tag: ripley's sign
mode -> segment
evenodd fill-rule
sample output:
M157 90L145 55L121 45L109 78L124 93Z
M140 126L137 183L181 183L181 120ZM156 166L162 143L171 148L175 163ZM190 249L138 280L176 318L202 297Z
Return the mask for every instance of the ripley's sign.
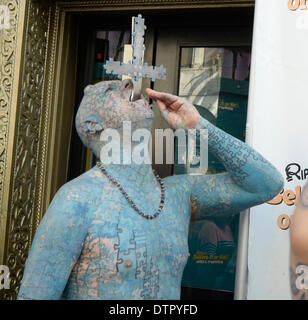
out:
M273 205L278 205L282 203L288 206L296 205L297 201L300 199L301 193L301 186L299 185L295 187L295 191L289 190L291 189L285 190L283 189L276 197L268 202L266 203ZM303 168L297 163L290 163L285 167L285 171L286 177L287 182L298 181L305 180L308 176L308 168ZM291 221L288 214L281 214L277 220L277 224L280 229L285 230L289 228Z
M297 163L290 163L292 164L288 164L285 169L287 183L288 182L295 180L293 179L298 180L306 180L306 179L308 176L308 168L303 168Z

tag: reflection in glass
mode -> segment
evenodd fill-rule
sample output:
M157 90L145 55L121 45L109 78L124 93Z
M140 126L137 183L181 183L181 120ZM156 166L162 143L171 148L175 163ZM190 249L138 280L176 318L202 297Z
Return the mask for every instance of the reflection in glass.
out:
M221 78L245 81L249 80L250 58L250 53L249 49L242 48L238 49L234 48L228 48L182 47L181 52L180 77L178 95L185 98L192 103L207 108L217 119L218 109L218 102L221 86Z
M250 49L242 48L184 47L181 50L181 59L179 69L179 80L178 95L195 105L202 117L223 130L241 140L245 140L250 62ZM183 274L182 285L193 292L197 288L201 289L220 290L232 292L234 287L236 264L236 253L238 234L238 215L231 215L223 217L209 217L205 220L191 222L189 234L189 246L190 256ZM224 172L225 168L215 156L209 153L207 174L214 174ZM194 169L191 164L184 166L174 164L174 174L192 173ZM192 215L194 210L194 204L192 200L191 205ZM197 140L197 157L199 144Z
M100 81L114 80L118 79L117 75L107 74L105 68L104 70L104 65L107 59L111 58L115 61L123 61L124 45L130 43L130 31L98 31L96 35L96 41L95 66L93 79L93 83L96 83Z

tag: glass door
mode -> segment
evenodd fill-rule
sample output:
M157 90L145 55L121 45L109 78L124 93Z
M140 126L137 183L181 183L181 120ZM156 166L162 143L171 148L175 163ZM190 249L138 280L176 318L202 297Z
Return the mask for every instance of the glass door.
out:
M167 82L155 82L154 89L175 94L188 100L195 106L203 117L218 127L245 142L245 132L247 112L251 51L251 28L225 27L214 28L210 27L196 28L191 27L180 30L159 31L157 39L156 65L162 64L167 67ZM232 299L234 290L236 266L236 262L239 215L229 216L221 218L211 218L201 221L190 221L189 244L190 256L183 275L182 286L182 299ZM224 167L214 155L209 154L207 174L216 174L225 171ZM181 174L189 172L187 166L175 164L170 170L170 174ZM160 119L156 121L165 122Z

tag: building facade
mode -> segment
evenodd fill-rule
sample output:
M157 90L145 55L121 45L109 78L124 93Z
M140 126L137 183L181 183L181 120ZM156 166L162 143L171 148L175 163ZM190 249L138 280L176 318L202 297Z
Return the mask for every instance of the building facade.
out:
M15 299L22 276L24 265L37 227L52 198L59 187L66 182L70 164L69 151L71 144L71 133L73 129L74 107L78 98L77 90L80 43L80 37L87 26L97 30L105 30L109 27L117 29L117 20L141 12L148 16L150 36L147 38L145 60L160 62L166 66L169 71L178 74L173 57L181 54L176 47L170 49L172 39L182 39L182 46L234 46L250 46L251 30L250 25L254 4L254 0L151 0L112 0L78 1L0 0L0 5L8 9L10 27L0 28L0 265L7 265L10 270L10 290L0 290L0 299ZM185 28L200 29L204 22L202 17L209 18L213 12L222 16L221 21L208 23L210 31L206 41L198 42L203 33L194 32L195 38L188 41L185 37ZM165 84L157 84L156 89L178 94L175 89L178 84L178 78L173 78ZM160 23L168 30L173 30L170 38L162 36L163 30L154 31ZM247 19L247 29L243 28L238 20L239 16ZM235 31L228 34L223 27L233 25ZM187 71L188 63L183 66L182 73ZM161 52L170 52L162 58ZM158 22L164 16L166 22ZM158 121L158 126L164 127L163 123ZM201 54L204 60L205 51ZM196 55L194 61L199 62ZM145 81L144 86L150 85Z

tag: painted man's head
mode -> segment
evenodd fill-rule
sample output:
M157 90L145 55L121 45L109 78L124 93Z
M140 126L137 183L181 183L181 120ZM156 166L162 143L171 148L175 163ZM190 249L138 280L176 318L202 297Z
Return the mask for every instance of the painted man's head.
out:
M133 127L139 128L151 129L154 113L151 108L148 101L143 97L132 102L130 98L132 94L133 86L131 79L122 81L103 81L96 84L87 86L84 91L84 96L79 107L76 117L76 127L78 134L84 145L90 148L98 156L102 147L105 142L100 141L100 133L107 128L116 129L120 132L124 121L131 121Z

